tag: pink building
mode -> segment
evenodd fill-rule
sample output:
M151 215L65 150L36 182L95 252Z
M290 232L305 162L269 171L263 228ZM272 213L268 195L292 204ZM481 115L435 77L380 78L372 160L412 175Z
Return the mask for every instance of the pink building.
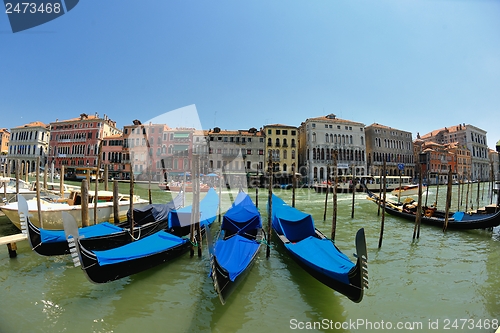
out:
M49 163L54 163L56 169L60 169L62 164L66 167L84 167L88 166L93 167L97 166L98 148L100 141L105 137L122 133L116 127L116 122L111 120L105 115L101 119L96 112L95 116L82 113L80 117L67 120L63 120L50 123L50 136L48 160Z

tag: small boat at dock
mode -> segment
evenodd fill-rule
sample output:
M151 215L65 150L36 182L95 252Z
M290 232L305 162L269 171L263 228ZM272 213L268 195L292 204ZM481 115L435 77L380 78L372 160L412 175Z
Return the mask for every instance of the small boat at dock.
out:
M500 207L494 205L490 205L483 208L468 212L457 211L448 213L447 229L465 230L478 229L486 229L495 227L500 225ZM405 200L403 203L386 200L385 211L391 215L400 217L410 222L415 222L418 205L414 200ZM446 221L446 212L438 210L434 207L428 207L422 206L421 223L424 224L443 228ZM368 199L379 205L382 205L382 199L368 190Z
M38 210L36 197L28 201L28 209L31 217L30 220L35 226L50 230L63 230L63 221L62 212L66 212L72 215L78 223L78 227L82 227L81 206L81 190L71 190L68 198L55 200L50 197L41 197L40 201L41 205L40 209L41 211L43 226L41 226L38 217ZM113 192L109 191L98 191L97 198L94 192L88 194L89 208L88 216L91 220L94 215L94 209L97 208L97 219L96 223L100 223L114 220L113 205ZM17 228L21 229L17 202L13 202L0 207L2 211ZM118 201L120 221L125 221L128 210L130 206L130 196L127 194L119 194ZM132 198L135 208L143 207L149 204L149 201L142 199L138 195Z
M391 193L394 196L398 197L413 196L418 196L419 186L418 184L410 184L408 185L407 185L395 188ZM427 187L426 186L422 186L422 193L426 192Z

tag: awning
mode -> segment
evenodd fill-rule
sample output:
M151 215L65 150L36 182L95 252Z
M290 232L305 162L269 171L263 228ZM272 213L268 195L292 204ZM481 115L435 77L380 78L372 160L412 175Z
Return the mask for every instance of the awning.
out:
M174 138L189 138L189 135L191 134L187 133L174 133Z
M173 151L184 151L189 149L189 146L187 145L174 145L173 147Z

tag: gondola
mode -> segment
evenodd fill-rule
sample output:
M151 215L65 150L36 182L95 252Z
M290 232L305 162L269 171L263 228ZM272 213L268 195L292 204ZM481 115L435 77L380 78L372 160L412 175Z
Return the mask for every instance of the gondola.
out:
M218 294L221 302L224 306L228 297L247 275L254 263L260 250L263 236L261 216L257 208L249 196L245 192L241 191L236 198L232 205L223 216L220 232L215 244L211 258L211 271L210 275L213 281L214 287Z
M168 215L170 211L180 208L182 204L184 195L181 191L173 200L165 204L151 204L145 207L137 208L133 210L134 223L133 234L130 230L130 222L123 222L117 225L106 222L90 226L79 228L79 234L83 245L90 250L104 250L113 248L124 245L132 241L145 237L168 227ZM29 219L22 217L21 222L22 232L27 234L29 242L33 250L38 254L44 256L49 256L69 254L70 250L65 235L64 230L48 230L37 227ZM18 207L20 216L22 211L24 216L28 216L28 206L26 201L22 196L18 196ZM128 212L128 219L130 220L130 212Z
M272 228L290 257L306 271L323 284L344 295L354 302L361 302L365 288L368 288L367 254L364 228L359 229L356 235L356 252L357 260L355 264L335 246L333 242L317 229L315 228L312 216L288 205L273 193L272 198Z
M471 212L449 212L447 228L450 229L461 230L484 229L492 228L496 226L500 225L500 209L493 205ZM391 215L403 218L414 223L416 218L417 204L409 201L401 203L386 200L385 211ZM421 223L423 224L435 226L443 228L446 217L445 212L437 210L432 207L422 207ZM367 190L368 199L378 204L381 202L380 197Z
M190 234L183 236L178 236L162 230L153 234L119 247L107 250L99 251L87 249L78 235L78 230L70 215L65 215L65 221L64 221L66 237L71 251L75 253L73 257L76 266L81 266L87 277L92 283L105 283L138 273L161 264L178 257L189 250L192 245L189 239ZM202 236L206 229L215 219L217 212L217 204L211 206L206 201L202 213L204 219L203 223L200 222ZM218 202L218 197L214 190L216 197L211 196L203 199L212 202ZM202 210L202 201L200 204L200 213Z

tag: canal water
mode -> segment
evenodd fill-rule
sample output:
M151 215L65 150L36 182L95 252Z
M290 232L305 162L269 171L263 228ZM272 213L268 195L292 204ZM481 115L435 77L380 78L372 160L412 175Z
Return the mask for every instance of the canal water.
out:
M365 228L368 251L369 288L359 305L326 287L307 274L278 247L272 245L270 259L262 251L253 269L224 306L220 304L209 276L208 251L204 247L202 259L185 255L161 266L114 282L98 285L90 283L79 268L74 268L69 256L42 257L33 253L26 242L18 243L18 258L9 259L6 245L0 249L0 332L206 332L289 332L304 328L308 331L357 332L415 331L420 332L494 332L500 318L500 231L449 231L445 233L439 228L422 225L419 239L412 242L413 224L386 214L382 248L378 249L381 219L376 205L366 199L366 195L359 193L355 195L354 218L351 218L352 194L339 194L336 245L353 260L355 232L360 228ZM323 221L325 195L306 189L297 190L296 207L312 214L319 229L329 235L331 228L332 204L329 196L327 219ZM0 217L0 236L18 232L5 217ZM266 203L268 191L260 189L258 196L263 220L267 225ZM481 204L496 202L496 197L490 198L486 191L470 190L475 195L480 192ZM170 194L153 190L154 203L170 200ZM275 193L290 203L292 190L279 190ZM444 207L446 190L443 186L439 190L439 206ZM237 193L224 192L224 208ZM147 199L145 186L137 186L136 193ZM430 189L430 197L436 195L436 187ZM455 195L453 200L455 207L459 201ZM121 184L123 192L128 191L125 184ZM255 189L249 193L255 199ZM220 225L216 221L213 230Z

